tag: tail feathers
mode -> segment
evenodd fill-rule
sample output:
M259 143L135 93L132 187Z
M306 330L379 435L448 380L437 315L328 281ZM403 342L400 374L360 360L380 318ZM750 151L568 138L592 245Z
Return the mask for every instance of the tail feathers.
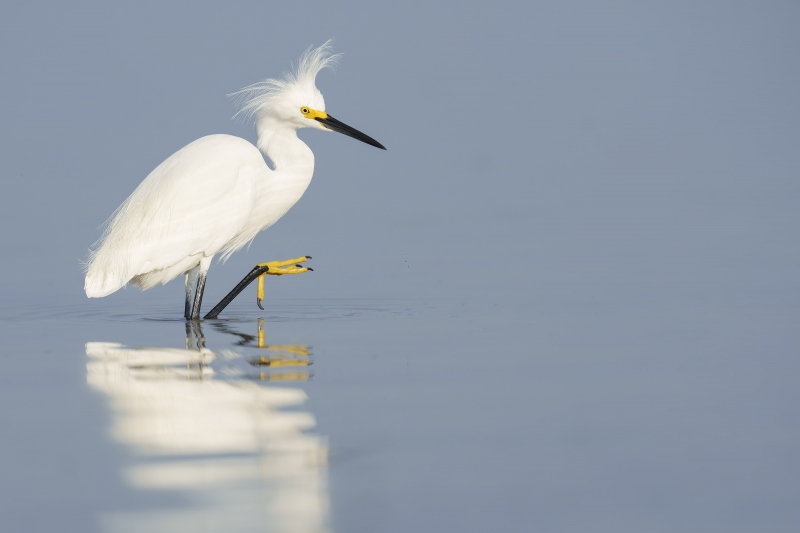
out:
M162 268L152 268L151 262L142 266L137 262L120 254L106 253L96 255L88 267L85 282L85 290L88 298L97 298L106 296L129 284L142 290L146 290L160 284L164 284L199 264L203 254L196 254L188 256L172 265Z
M118 290L127 284L131 279L129 264L124 257L114 253L114 251L103 248L91 256L87 269L84 288L88 298L97 298L106 296Z
M102 272L93 272L91 267L85 278L85 291L88 298L98 298L106 296L120 289L126 284L128 280L123 280L118 276L109 275Z

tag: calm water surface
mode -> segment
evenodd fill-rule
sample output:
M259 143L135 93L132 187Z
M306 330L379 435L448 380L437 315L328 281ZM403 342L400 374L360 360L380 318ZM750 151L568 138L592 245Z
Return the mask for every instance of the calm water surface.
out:
M10 531L566 531L789 531L798 519L797 339L790 313L776 300L714 303L676 298L659 303L551 302L538 305L503 302L329 300L276 301L260 316L250 303L236 302L225 319L189 325L171 314L174 302L143 297L135 312L93 302L68 308L26 307L4 310L0 415L3 424L0 490L3 530Z

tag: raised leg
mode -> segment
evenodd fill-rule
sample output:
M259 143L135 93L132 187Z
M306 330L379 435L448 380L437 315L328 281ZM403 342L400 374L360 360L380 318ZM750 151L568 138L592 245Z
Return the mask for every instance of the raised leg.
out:
M273 275L294 274L298 274L314 270L308 267L304 267L299 264L311 258L309 255L289 260L261 263L257 265L208 313L203 317L206 319L215 319L231 302L240 293L251 283L258 278L259 282L259 289L257 297L257 304L262 309L261 302L264 296L263 281L263 277L268 274Z
M206 319L213 319L217 318L219 314L226 306L253 281L269 268L265 267L256 266L208 313L203 317Z

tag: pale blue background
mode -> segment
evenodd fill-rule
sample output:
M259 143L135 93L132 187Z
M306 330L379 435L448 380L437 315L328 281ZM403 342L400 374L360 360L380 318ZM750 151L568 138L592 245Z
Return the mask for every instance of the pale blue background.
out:
M140 318L180 316L183 306L180 281L143 293L127 289L102 300L85 300L80 264L100 225L159 161L203 134L230 133L254 140L252 126L229 120L235 109L225 94L286 70L305 48L332 38L344 57L336 73L322 72L317 80L331 114L383 142L386 153L337 134L301 133L316 155L315 179L301 202L249 248L210 270L206 310L256 262L311 253L315 273L277 281L268 287L277 320L299 305L280 335L315 345L321 355L307 390L322 432L348 460L331 462L331 518L334 531L795 531L800 525L798 390L800 195L800 6L795 2L572 2L260 2L12 3L0 11L0 290L2 295L0 500L11 531L23 531L27 519L44 530L91 531L96 514L125 505L147 507L158 497L128 494L114 473L125 452L104 439L107 417L101 400L86 390L83 342L105 340L138 345L183 345L183 323L153 325ZM260 316L247 292L233 313L248 321ZM340 308L355 309L353 320L312 320L316 310L336 314ZM69 459L69 474L50 464L61 455Z

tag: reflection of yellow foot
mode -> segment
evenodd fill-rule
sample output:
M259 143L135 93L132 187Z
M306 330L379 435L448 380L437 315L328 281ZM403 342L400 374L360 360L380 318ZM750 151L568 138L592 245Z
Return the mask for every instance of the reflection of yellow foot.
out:
M310 373L306 371L291 369L285 369L285 367L306 367L312 364L310 347L306 345L289 345L265 344L264 319L258 319L258 346L263 352L258 359L249 360L250 364L260 368L269 367L270 372L260 372L260 380L278 381L305 380L309 379ZM280 366L287 372L275 372Z
M269 356L262 356L257 360L251 362L252 365L262 367L268 366L269 367L287 367L308 366L312 363L307 359L290 357L286 357L281 354L273 354ZM276 346L270 347L267 349L279 349L284 348L281 346Z
M264 279L266 275L300 274L314 270L308 267L305 267L300 264L312 258L310 256L302 256L302 257L281 261L275 261L260 263L256 266L263 267L269 267L268 271L258 277L257 302L258 307L263 310L261 303L264 299Z
M258 376L260 381L267 381L274 382L287 381L291 382L298 381L308 381L311 377L310 373L302 372L296 373L278 373L280 374L272 373L262 373Z

